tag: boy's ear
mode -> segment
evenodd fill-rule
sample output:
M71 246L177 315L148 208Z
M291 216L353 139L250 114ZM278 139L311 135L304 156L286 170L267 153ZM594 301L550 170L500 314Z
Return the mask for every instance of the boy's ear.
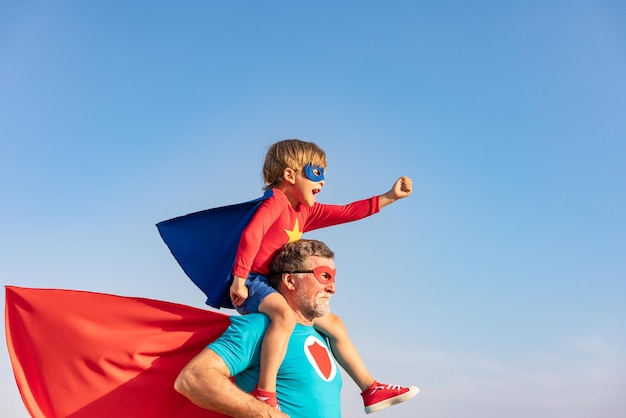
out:
M290 184L295 184L297 172L291 168L289 167L288 167L284 169L282 179L287 182Z

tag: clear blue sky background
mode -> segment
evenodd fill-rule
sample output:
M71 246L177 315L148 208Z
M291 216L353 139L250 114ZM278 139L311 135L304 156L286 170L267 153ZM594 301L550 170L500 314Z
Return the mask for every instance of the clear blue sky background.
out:
M626 8L620 1L263 1L164 1L50 2L0 2L0 281L5 285L78 289L159 299L203 307L204 297L183 274L159 238L155 222L206 208L250 200L262 194L261 165L267 147L277 140L296 137L317 142L328 154L327 184L318 201L343 204L387 191L400 174L413 177L414 196L383 209L381 215L308 235L325 241L337 252L338 290L332 307L344 319L373 374L384 382L419 385L423 392L411 402L380 412L380 417L477 418L619 418L626 409ZM0 352L0 401L4 416L26 417L5 350ZM357 387L346 378L342 395L344 417L363 416Z

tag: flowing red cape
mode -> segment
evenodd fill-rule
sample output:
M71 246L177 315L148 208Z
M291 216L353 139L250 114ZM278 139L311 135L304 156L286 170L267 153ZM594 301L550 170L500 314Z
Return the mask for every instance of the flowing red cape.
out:
M224 415L199 408L173 389L174 380L185 364L211 342L221 335L231 322L227 315L162 301L72 290L38 289L6 286L5 320L8 349L18 387L28 412L35 418L94 418L159 417L168 418L207 417L216 418Z

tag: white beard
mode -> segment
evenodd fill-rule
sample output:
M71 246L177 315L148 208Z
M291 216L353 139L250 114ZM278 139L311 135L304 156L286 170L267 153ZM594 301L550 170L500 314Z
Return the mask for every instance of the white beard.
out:
M296 296L299 307L304 317L311 321L316 318L324 316L330 313L330 307L329 305L331 294L325 292L321 292L316 295L313 302L309 301L303 289L300 287L297 291Z

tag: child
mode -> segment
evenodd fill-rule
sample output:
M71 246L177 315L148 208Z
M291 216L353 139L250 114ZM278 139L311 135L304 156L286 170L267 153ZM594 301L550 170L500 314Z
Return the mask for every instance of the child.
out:
M276 376L285 354L290 336L296 324L293 313L282 296L268 285L266 276L269 272L269 266L275 252L288 242L296 241L307 231L357 220L376 213L383 207L411 194L411 180L405 176L397 180L391 190L381 195L342 206L316 203L316 196L322 189L325 183L326 156L323 150L314 143L291 139L275 143L268 149L263 170L266 191L271 189L273 194L260 205L241 235L236 256L230 295L233 304L239 313L263 312L271 321L264 338L261 353L261 366L258 387L251 393L257 398L277 408L276 387ZM391 405L408 400L419 392L415 386L407 388L380 384L370 375L348 335L345 327L340 318L332 313L315 321L315 328L327 336L336 359L361 389L366 412L371 413Z

